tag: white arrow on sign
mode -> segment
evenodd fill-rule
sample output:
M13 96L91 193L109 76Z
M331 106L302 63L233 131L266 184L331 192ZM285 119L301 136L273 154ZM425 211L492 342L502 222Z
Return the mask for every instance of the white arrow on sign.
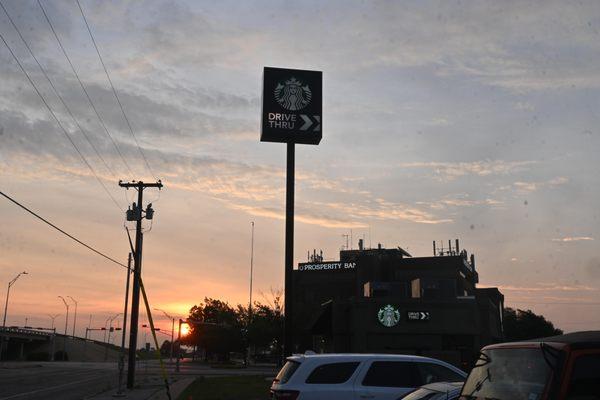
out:
M305 131L309 129L314 123L312 119L308 115L300 114L300 116L304 122L304 123L300 128L300 130ZM320 129L320 116L313 116L313 117L317 124L313 131L318 132Z

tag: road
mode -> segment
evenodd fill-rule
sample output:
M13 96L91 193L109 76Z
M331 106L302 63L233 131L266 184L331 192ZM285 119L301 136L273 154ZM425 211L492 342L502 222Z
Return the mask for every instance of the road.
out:
M32 399L57 400L71 400L91 398L109 390L116 390L118 380L117 367L116 363L45 362L12 362L8 363L0 363L0 400L28 400ZM180 373L174 373L175 365L169 363L165 365L169 377L185 378L199 376L250 375L256 375L275 376L276 372L273 368L265 367L253 367L241 369L224 369L212 368L208 365L194 363L184 360L181 364ZM149 386L161 385L162 380L160 367L158 361L139 361L136 370L136 385Z
M27 399L68 400L82 399L106 390L117 384L117 376L115 372L115 364L93 363L67 363L57 362L55 363L8 363L0 365L0 400L22 400Z

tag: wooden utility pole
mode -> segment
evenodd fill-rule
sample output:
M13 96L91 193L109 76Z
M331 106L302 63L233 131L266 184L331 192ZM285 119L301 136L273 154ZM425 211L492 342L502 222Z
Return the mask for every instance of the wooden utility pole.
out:
M123 182L119 180L119 186L127 189L134 188L138 191L138 195L137 204L133 203L132 208L127 210L127 221L136 221L136 228L135 249L131 249L134 255L134 263L132 297L129 348L127 378L127 388L130 389L134 388L137 343L139 312L140 282L142 262L142 247L143 243L142 222L143 217L142 213L146 214L145 218L149 219L153 218L153 211L150 203L145 211L142 209L144 188L154 187L160 190L163 186L160 180L158 182L152 183L145 183L141 181Z

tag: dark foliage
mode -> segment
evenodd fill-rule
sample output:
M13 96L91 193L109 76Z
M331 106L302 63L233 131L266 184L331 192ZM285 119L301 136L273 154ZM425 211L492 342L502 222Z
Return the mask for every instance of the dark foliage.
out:
M544 316L535 314L530 310L525 310L505 308L503 321L505 337L506 341L515 341L539 338L548 336L559 335L563 333L563 331L554 327L552 323L544 318Z

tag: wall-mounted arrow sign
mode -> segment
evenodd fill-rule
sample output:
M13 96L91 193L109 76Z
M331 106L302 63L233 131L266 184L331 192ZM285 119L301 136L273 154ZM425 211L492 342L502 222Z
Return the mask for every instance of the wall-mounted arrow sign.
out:
M427 311L408 311L407 314L407 320L412 321L428 321L430 318L430 313Z

